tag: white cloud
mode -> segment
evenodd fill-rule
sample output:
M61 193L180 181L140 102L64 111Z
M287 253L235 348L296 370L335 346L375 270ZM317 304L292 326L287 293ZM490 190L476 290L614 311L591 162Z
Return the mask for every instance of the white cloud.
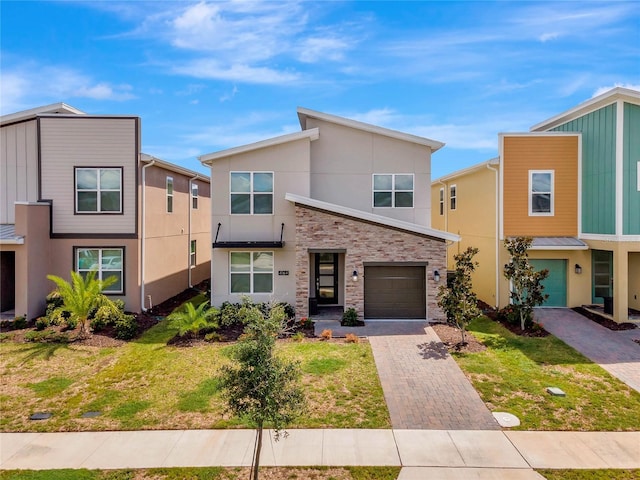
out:
M88 98L96 100L125 101L135 98L132 86L127 84L120 84L116 85L103 81L97 81L89 76L70 68L44 65L39 65L34 62L28 62L16 67L4 67L0 86L3 111L13 111L27 107L26 103L32 103L34 99L44 102L55 102L75 98Z
M239 90L235 84L231 92L227 93L226 93L219 98L219 101L223 103L231 100L235 97Z
M252 66L245 64L238 64L224 65L214 59L199 59L180 65L176 65L173 70L176 73L188 75L200 78L243 82L257 84L285 84L294 82L300 79L299 74L293 72L279 71L266 67Z
M613 85L609 86L600 87L593 93L592 98L600 95L605 93L613 88L620 87L633 90L640 92L640 84L620 83L614 83Z

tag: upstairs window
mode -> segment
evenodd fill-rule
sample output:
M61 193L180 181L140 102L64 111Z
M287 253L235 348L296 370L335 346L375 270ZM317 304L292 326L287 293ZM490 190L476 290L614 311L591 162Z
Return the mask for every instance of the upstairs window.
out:
M123 276L124 248L76 248L75 255L75 261L76 271L85 278L90 271L96 271L96 279L104 281L111 277L115 278L115 282L104 289L105 293L119 294L124 292Z
M230 172L230 210L231 214L273 214L273 172Z
M413 208L414 184L414 178L413 174L373 174L373 207L379 207L402 208Z
M451 185L450 188L450 209L452 210L456 210L457 206L457 185Z
M554 171L531 170L529 173L529 216L552 216L554 213L554 197L553 193L554 187Z
M122 168L75 168L75 175L76 199L76 213L122 213Z
M193 209L197 209L198 207L198 185L194 183L191 188L192 208Z
M231 293L273 293L274 258L273 252L264 252L230 252L230 289Z
M173 178L167 175L166 180L166 191L167 213L172 213L173 211Z
M191 240L190 245L190 267L194 267L197 265L196 260L197 245L196 240Z
M439 215L442 216L444 215L444 188L440 188L439 193Z

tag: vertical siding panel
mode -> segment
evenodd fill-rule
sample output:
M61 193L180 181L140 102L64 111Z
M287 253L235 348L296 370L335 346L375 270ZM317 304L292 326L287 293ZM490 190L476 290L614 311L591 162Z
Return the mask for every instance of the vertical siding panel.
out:
M638 191L638 177L640 173L638 166L638 162L640 162L640 106L624 103L623 158L623 234L628 235L640 235L640 191Z

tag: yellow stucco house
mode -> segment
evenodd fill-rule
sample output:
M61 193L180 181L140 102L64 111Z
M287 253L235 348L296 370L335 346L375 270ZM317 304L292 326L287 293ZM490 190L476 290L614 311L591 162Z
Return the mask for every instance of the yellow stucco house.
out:
M640 131L640 91L621 88L614 89L534 126L526 133L499 133L499 157L432 181L432 227L461 235L461 242L449 246L447 260L449 270L454 266L453 256L471 245L481 250L476 258L480 265L473 278L474 288L479 298L492 306L503 307L509 303L509 285L503 274L503 267L509 259L503 244L504 239L517 236L528 236L534 239L529 255L536 269L548 269L550 274L545 283L545 292L550 295L544 306L571 307L601 303L616 322L629 320L629 309L640 310Z

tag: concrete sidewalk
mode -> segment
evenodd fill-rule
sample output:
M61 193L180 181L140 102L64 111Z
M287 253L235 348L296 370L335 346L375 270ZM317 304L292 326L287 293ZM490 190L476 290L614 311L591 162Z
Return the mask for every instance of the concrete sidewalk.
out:
M275 443L270 432L266 436L260 465L270 466L404 466L399 479L406 480L424 478L428 471L431 478L513 478L530 479L539 478L532 468L570 468L574 469L617 468L640 468L640 432L522 432L443 430L429 430L301 429L290 430L287 438ZM172 431L135 431L48 433L0 433L0 469L51 469L70 468L102 469L201 466L250 466L255 436L254 430L176 430Z

